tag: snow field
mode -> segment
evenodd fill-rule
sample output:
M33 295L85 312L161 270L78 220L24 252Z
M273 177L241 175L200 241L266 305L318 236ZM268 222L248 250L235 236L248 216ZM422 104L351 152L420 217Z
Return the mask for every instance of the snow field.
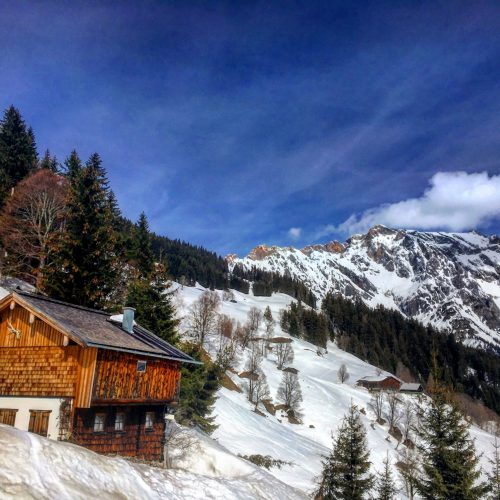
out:
M273 417L261 405L260 410L267 416L263 417L253 411L253 404L248 402L245 392L241 393L224 388L220 388L214 411L218 428L212 436L233 453L243 455L260 454L294 463L280 468L273 468L269 471L282 481L310 494L315 489L317 480L322 470L321 457L329 453L332 443L331 434L336 431L351 402L366 412L361 416L366 430L373 472L381 470L383 461L388 453L393 464L397 461L396 440L388 435L388 426L375 423L375 416L369 405L371 397L368 391L355 385L360 378L377 374L377 368L340 349L333 343L328 343L328 353L322 356L317 355L315 346L299 339L293 339L294 359L292 366L299 370L298 375L303 395L302 412L303 425L291 424L283 413L278 410ZM288 305L293 299L286 295L277 293L269 297L256 297L233 291L236 302L222 301L220 312L233 318L243 324L251 307L257 307L263 312L268 305L275 319L279 324L279 311ZM270 353L262 362L262 369L267 378L273 402L277 403L276 394L283 373L277 369L274 355ZM484 452L481 463L488 470L487 456L492 452L493 436L474 426L470 433L476 440L477 452ZM189 306L205 291L201 286L178 288L178 294L182 299L182 313L187 314ZM337 372L342 364L346 364L350 377L343 385L337 380ZM248 352L242 352L239 357L237 371L243 371ZM230 373L231 379L243 389L245 380ZM416 400L416 396L398 395L402 401ZM289 336L276 325L275 336Z

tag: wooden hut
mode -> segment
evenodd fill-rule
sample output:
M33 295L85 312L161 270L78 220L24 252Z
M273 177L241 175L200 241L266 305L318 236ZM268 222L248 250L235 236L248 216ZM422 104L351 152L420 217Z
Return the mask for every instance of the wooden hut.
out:
M181 363L198 363L190 357L134 322L132 308L126 308L122 317L113 317L105 312L81 307L29 293L14 292L0 300L0 422L54 439L71 441L101 453L113 453L156 461L162 459L165 427L165 415L169 407L177 404L179 398L180 370Z
M357 381L357 385L364 387L372 391L386 390L391 391L399 391L402 381L395 377L391 375L379 375L375 376L367 376Z

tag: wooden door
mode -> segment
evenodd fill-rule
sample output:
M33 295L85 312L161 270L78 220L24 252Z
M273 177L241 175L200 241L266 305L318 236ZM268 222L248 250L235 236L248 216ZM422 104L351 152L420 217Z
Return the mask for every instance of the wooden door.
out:
M47 437L48 431L48 425L51 411L39 410L30 410L29 432L31 432L42 436Z
M16 409L0 409L0 423L3 424L13 426L15 425L16 414L18 410Z

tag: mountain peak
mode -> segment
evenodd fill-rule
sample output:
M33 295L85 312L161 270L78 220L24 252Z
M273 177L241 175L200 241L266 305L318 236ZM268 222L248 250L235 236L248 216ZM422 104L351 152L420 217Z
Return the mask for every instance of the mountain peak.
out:
M362 300L371 307L380 305L397 310L406 316L452 331L462 338L467 338L469 343L494 346L500 350L500 237L483 237L475 232L462 233L426 232L393 229L382 225L376 225L363 234L353 236L342 243L336 241L306 246L300 250L290 247L260 245L254 248L247 258L240 259L234 258L229 265L238 265L249 270L254 267L282 275L287 274L307 285L319 301L329 292L339 293L349 298Z

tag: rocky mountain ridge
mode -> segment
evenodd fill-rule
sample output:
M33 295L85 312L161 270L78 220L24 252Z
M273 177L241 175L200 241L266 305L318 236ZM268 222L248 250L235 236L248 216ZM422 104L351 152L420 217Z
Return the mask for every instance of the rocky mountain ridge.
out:
M464 233L422 232L411 230L398 230L376 225L365 234L355 235L341 243L337 241L309 246L302 249L261 245L257 247L245 258L239 258L233 255L228 260L231 269L237 264L246 269L257 268L282 274L286 273L302 281L321 299L330 291L342 294L353 299L359 298L372 307L379 305L399 310L404 315L452 332L460 338L473 345L492 346L500 350L500 238L496 236L487 237L474 232Z

